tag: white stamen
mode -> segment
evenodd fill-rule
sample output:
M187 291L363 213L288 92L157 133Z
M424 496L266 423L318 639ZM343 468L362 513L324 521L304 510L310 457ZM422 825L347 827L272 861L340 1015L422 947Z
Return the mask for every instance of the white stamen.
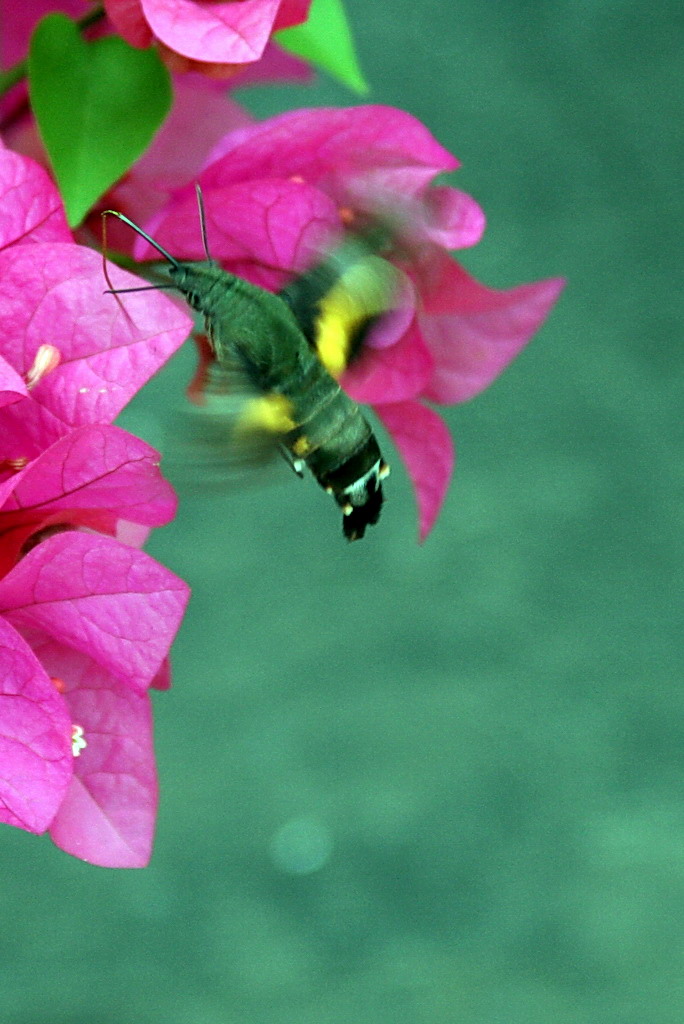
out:
M19 472L27 465L29 461L28 457L22 456L16 458L4 460L0 462L0 471L6 468L13 472Z
M74 724L72 727L72 755L76 757L80 756L81 751L86 748L87 742L84 737L84 729L80 725Z
M30 390L36 386L46 375L57 367L61 360L61 353L55 346L48 344L40 345L35 355L33 363L25 375L26 387Z

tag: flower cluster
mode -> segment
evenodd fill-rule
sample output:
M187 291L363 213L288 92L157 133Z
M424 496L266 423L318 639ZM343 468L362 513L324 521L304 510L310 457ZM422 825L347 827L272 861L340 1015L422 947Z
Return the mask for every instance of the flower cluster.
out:
M300 24L306 20L312 0L157 0L105 0L104 7L108 21L107 30L114 30L133 47L146 48L155 42L171 70L181 71L196 70L214 77L230 77L242 68L276 60L271 50L271 39L274 32ZM0 64L8 66L24 56L32 28L43 15L57 10L78 19L88 12L82 0L0 0L3 30L0 52Z
M91 244L97 213L107 207L127 213L179 259L204 259L194 185L202 187L211 255L228 270L274 292L310 266L345 233L374 223L390 227L383 255L398 267L398 308L370 333L340 383L356 401L371 405L399 451L415 488L420 539L427 537L439 514L453 473L454 451L448 428L434 407L466 402L491 384L545 321L564 284L558 277L498 291L476 281L450 253L477 244L485 228L485 215L471 196L434 180L459 163L411 114L380 105L297 110L257 123L225 93L226 85L310 75L309 65L276 46L272 33L306 22L313 0L108 0L84 13L83 0L0 0L0 67L6 70L0 97L0 512L0 822L50 836L65 851L103 866L141 866L150 856L157 800L149 688L169 686L168 650L187 603L188 586L140 550L148 531L174 517L175 496L159 472L159 454L112 423L125 404L185 339L193 328L189 315L158 291L135 291L121 299L104 291L101 254L74 241L48 168L54 167L73 222ZM96 97L126 117L133 131L146 116L144 141L93 188L84 171L106 159L87 104ZM311 17L315 43L293 51L319 61L332 39L333 65L350 44L337 3L328 24L322 2ZM49 53L48 72L30 80L39 133L22 71L32 31L44 14L70 15L47 20L32 53ZM162 89L127 93L154 68L163 87L169 77L159 60L173 71L171 112L139 110ZM157 254L116 221L109 236L115 250L156 259ZM62 128L82 90L85 103L64 161ZM99 73L116 51L126 86L111 90ZM115 289L137 288L137 279L112 265L107 273ZM153 45L158 56L136 52ZM81 206L68 205L75 191Z
M104 294L101 256L74 243L66 225L57 191L42 167L4 148L0 148L0 316L4 324L0 354L0 821L39 833L47 829L58 846L84 859L108 866L140 866L150 858L157 796L148 687L168 684L167 654L188 598L188 586L138 548L150 528L168 523L175 513L175 495L159 473L159 453L111 423L123 406L185 339L191 326L188 316L164 296L154 292L134 295L125 312L114 296ZM137 279L111 267L117 287L134 286Z
M473 246L481 237L486 223L483 212L474 200L454 187L433 185L436 175L457 169L458 163L413 116L390 107L371 106L298 110L232 131L218 143L199 176L208 214L211 252L228 270L274 291L305 266L320 249L322 236L335 237L343 225L388 211L408 237L401 240L394 258L412 284L412 314L400 319L400 333L373 338L343 378L343 384L354 399L372 406L399 450L414 485L419 509L419 535L423 540L436 522L453 470L453 449L448 429L439 415L426 402L449 404L466 401L485 389L505 368L542 324L564 284L558 277L505 290L491 289L473 279L448 251ZM176 190L148 225L162 244L179 257L203 258L193 184ZM144 241L136 242L137 255L151 253Z
M169 66L176 71L200 70L216 77L229 77L243 66L261 60L273 32L306 21L311 0L246 0L209 3L192 0L105 0L105 9L114 27L127 42L136 47L147 47L156 40Z

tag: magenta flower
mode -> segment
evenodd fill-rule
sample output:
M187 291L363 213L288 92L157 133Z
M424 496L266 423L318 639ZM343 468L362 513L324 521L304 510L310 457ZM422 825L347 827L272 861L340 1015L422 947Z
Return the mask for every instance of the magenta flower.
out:
M341 109L303 109L233 131L218 144L199 177L207 208L211 254L230 270L274 291L310 264L320 250L321 237L339 235L341 224L383 213L397 223L401 238L394 258L407 278L407 307L387 329L370 338L358 361L343 375L343 385L356 400L372 405L396 444L412 479L418 502L420 539L426 538L441 508L453 470L453 448L446 424L424 401L445 404L462 402L478 394L500 374L542 324L564 285L559 277L502 291L477 283L447 252L473 245L483 236L485 216L473 199L453 187L432 185L435 175L458 168L458 163L416 119L401 111L379 105ZM163 245L180 258L203 258L194 190L190 185L176 192L161 213L148 226ZM138 239L136 254L152 254L144 242Z
M131 194L136 196L138 185L146 190L156 163L164 178L173 177L183 163L188 165L184 181L190 180L211 147L236 124L236 105L226 97L226 82L213 79L230 77L230 86L243 88L251 85L285 81L310 82L314 73L307 63L268 41L259 56L248 63L213 65L202 60L195 62L161 46L161 53L173 71L183 72L173 76L174 101L171 113L158 133L149 151L126 178L131 178ZM47 13L61 12L75 19L84 15L84 0L0 0L0 69L6 70L26 58L31 35L40 19ZM26 82L21 82L0 99L0 128L6 145L49 166L28 101ZM276 28L306 20L310 0L291 1L281 6ZM111 4L120 13L124 26L137 25L142 7L139 0L117 2ZM116 29L105 17L87 32L99 36L110 34ZM192 18L196 9L207 8L207 4L184 3L180 5ZM244 7L244 14L252 7L252 19L255 28L264 23L256 21L254 3L222 6ZM144 207L148 196L135 206ZM240 112L239 119L247 119L247 113ZM167 165L157 161L163 154ZM142 34L149 35L149 28L145 27ZM132 45L138 36L134 29ZM227 40L235 39L229 30ZM128 212L137 216L132 207Z
M267 58L266 76L289 77L293 71L302 75L305 64L278 49L276 53L270 53L271 47L268 41L273 32L306 21L312 0L225 0L221 3L213 3L209 0L170 0L109 0L105 5L110 22L130 45L147 48L156 36L177 53L196 58L200 63L249 64ZM40 19L49 13L61 12L75 20L84 16L85 0L0 0L0 21L4 29L0 41L0 67L5 69L25 58L32 32ZM251 48L259 49L259 54L241 59L240 54L250 52ZM206 51L202 33L208 33L211 49ZM186 41L182 38L187 25L192 27ZM188 52L184 47L200 46L194 54ZM112 31L109 23L104 20L105 31Z
M34 674L42 680L42 671L48 675L52 692L66 710L71 734L66 765L71 771L56 813L49 824L51 838L62 849L85 860L107 867L143 867L149 860L155 821L158 791L153 745L151 702L147 694L138 692L93 659L37 630L26 630L39 670ZM40 806L40 788L36 786L37 796L36 807ZM35 767L40 769L42 759L38 756ZM27 757L33 752L26 743Z
M159 473L159 453L109 422L187 336L192 322L167 297L151 291L135 295L124 311L113 296L104 294L101 257L71 241L56 190L45 172L34 162L0 147L0 409L0 721L0 821L38 833L49 829L56 844L74 855L107 866L142 866L150 857L157 796L148 687L166 683L168 650L188 599L188 586L136 547L150 527L167 523L175 513L175 495ZM135 286L138 280L111 267L116 286Z
M99 237L101 231L100 212L109 208L123 212L137 222L145 222L167 201L168 192L196 178L214 147L228 132L253 122L248 112L231 98L224 83L191 72L172 75L173 99L171 110L147 150L95 206L86 220L85 227L89 237ZM270 44L263 58L257 64L245 67L230 84L241 87L266 81L308 81L312 74L307 65ZM23 114L12 119L4 134L5 142L13 151L30 157L49 170L49 161L30 110L27 105ZM108 239L112 250L129 253L133 244L132 233L113 218L108 225Z
M44 170L31 160L0 147L0 313L3 325L0 356L21 381L7 379L18 400L3 405L0 438L0 461L33 458L73 428L94 423L108 423L181 344L191 329L191 319L162 293L148 292L130 295L125 307L104 291L102 259L95 251L75 244L68 229L57 190ZM26 389L26 377L33 372L38 351L47 347L56 350L58 363ZM139 280L113 266L109 274L116 287L135 287ZM0 367L0 387L8 372Z
M175 70L205 70L217 74L224 70L230 74L230 66L247 65L260 59L273 32L306 21L311 0L226 0L219 2L196 0L105 0L105 9L114 27L128 43L137 47L148 47L156 39L170 59L170 66Z

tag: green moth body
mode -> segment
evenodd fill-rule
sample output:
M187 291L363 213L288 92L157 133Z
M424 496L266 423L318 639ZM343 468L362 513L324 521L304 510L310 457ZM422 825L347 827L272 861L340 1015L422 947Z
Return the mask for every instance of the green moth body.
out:
M106 210L133 228L167 259L171 281L204 320L215 363L216 396L250 394L257 397L243 401L241 416L226 415L226 430L272 433L299 476L304 464L343 510L343 533L350 541L362 538L367 527L378 522L383 501L382 481L389 473L372 430L357 404L343 391L336 378L346 366L373 323L389 308L394 270L358 240L350 239L315 267L296 278L279 293L273 293L222 269L214 260L184 261L176 259L123 214ZM198 190L202 231L206 246L202 200Z
M305 463L321 486L334 496L344 512L344 534L351 540L362 537L366 527L377 522L382 504L381 480L388 472L372 429L358 407L326 369L302 329L287 299L231 274L211 262L182 262L170 267L170 276L191 306L203 316L216 361L225 373L245 373L258 394L284 398L281 408L286 419L278 440L289 453L295 469Z

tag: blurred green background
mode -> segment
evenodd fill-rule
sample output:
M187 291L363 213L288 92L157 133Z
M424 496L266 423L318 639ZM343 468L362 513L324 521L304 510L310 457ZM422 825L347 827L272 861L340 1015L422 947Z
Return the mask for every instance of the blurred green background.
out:
M175 651L175 688L155 698L162 799L154 858L144 872L93 868L18 830L4 829L0 955L2 1024L541 1024L680 1024L684 1017L684 702L681 649L682 346L681 263L673 244L681 238L681 3L583 2L347 0L373 99L418 115L464 164L454 182L480 200L490 220L485 240L462 260L483 282L501 287L563 273L570 282L550 322L508 372L484 396L447 414L458 444L459 465L444 513L424 548L417 547L413 498L396 456L383 522L358 545L343 543L337 514L312 481L296 482L285 466L274 485L211 498L184 487L178 521L153 537L149 550L194 585L194 599ZM138 401L122 423L158 443L158 412L183 380L191 353L182 354ZM243 97L260 117L289 106L355 102L343 88L321 80L316 86L262 90Z

